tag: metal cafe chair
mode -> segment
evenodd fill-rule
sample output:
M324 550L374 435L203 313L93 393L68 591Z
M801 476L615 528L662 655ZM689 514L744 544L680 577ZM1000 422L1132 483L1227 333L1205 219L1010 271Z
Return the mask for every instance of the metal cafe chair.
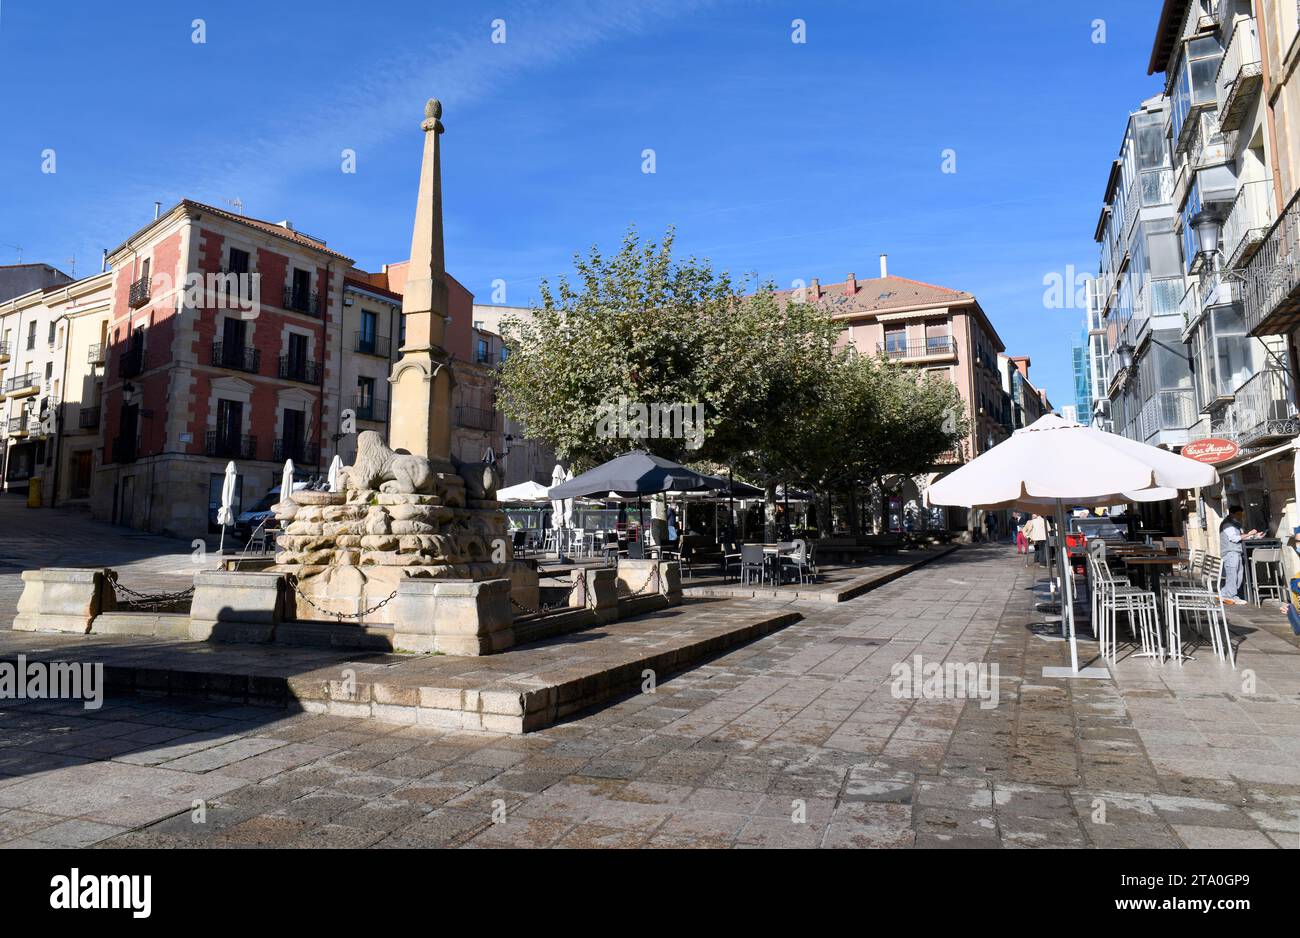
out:
M784 582L784 572L788 567L801 584L807 582L811 575L809 564L809 552L807 542L801 539L793 541L794 548L792 552L779 554L777 558L777 582Z
M1282 567L1282 551L1278 548L1260 548L1250 552L1252 598L1255 605L1261 605L1266 597L1281 602L1286 602L1286 587ZM1261 577L1261 571L1266 575Z
M749 583L755 574L760 583L764 582L766 575L766 556L762 544L749 544L741 546L741 563L740 574L742 583Z
M740 548L734 541L720 545L722 549L722 569L724 581L730 579L732 566L737 567L736 580L740 580L740 569L742 562L742 553Z
M1104 560L1092 563L1094 574L1093 608L1095 629L1103 658L1115 659L1118 647L1117 626L1119 613L1126 615L1132 636L1141 644L1140 657L1163 658L1157 604L1154 592L1142 590L1129 584L1126 579L1114 577Z
M1187 658L1181 652L1182 645L1181 622L1184 615L1190 616L1194 628L1201 632L1203 623L1208 632L1214 652L1221 661L1225 658L1235 670L1235 662L1228 625L1225 605L1219 592L1221 576L1221 559L1208 555L1203 562L1201 587L1176 586L1165 590L1165 611L1170 655L1181 661Z

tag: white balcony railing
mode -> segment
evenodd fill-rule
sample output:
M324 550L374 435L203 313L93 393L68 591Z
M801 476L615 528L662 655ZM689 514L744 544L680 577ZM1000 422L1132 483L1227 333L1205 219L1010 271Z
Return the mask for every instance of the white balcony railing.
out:
M1240 127L1250 102L1258 92L1262 82L1262 66L1256 20L1252 17L1238 17L1234 23L1227 47L1219 66L1216 82L1219 125L1222 130L1234 130Z
M1243 447L1257 446L1274 440L1295 437L1300 430L1290 374L1281 367L1271 366L1248 379L1235 393L1232 409L1235 417L1236 442Z
M1193 391L1189 389L1159 390L1143 405L1138 421L1140 438L1148 443L1164 431L1184 431L1196 424L1198 417Z
M1222 235L1224 256L1229 267L1244 266L1253 255L1274 220L1272 178L1247 182L1241 185L1223 227Z

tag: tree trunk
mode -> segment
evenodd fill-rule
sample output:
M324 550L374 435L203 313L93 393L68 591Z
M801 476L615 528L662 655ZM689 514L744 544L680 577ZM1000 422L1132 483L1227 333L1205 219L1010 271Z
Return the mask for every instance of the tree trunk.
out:
M777 540L775 519L776 499L776 483L772 481L765 482L764 503L765 516L764 521L764 538L766 543L773 543Z

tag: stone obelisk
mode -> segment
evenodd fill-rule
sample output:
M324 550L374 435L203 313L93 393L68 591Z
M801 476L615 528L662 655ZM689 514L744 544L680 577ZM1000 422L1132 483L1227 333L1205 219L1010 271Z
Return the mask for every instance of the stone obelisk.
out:
M440 163L441 103L431 98L425 106L423 157L408 272L401 308L406 331L400 359L395 363L390 379L392 407L388 446L427 458L436 472L454 472L450 459L452 372L449 357L442 346L449 307L445 275Z

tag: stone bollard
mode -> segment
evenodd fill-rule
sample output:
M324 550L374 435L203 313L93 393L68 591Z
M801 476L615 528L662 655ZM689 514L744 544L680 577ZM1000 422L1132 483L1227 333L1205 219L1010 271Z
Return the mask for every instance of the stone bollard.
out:
M677 605L682 602L681 569L679 564L675 561L661 561L659 565L659 593L666 597L671 605Z
M35 631L57 631L88 634L95 617L116 607L115 596L106 576L106 570L97 568L49 568L23 571L24 590L17 604L17 614L12 625L14 630Z
M210 640L250 642L270 642L274 636L275 627L282 621L284 608L283 575L275 573L252 572L200 571L194 577L194 592L191 604L189 633L191 640L202 641Z
M510 603L511 580L505 579L476 581L408 578L400 581L395 601L393 646L400 651L427 653L435 651L450 655L477 656L505 650L514 644L513 615Z
M571 571L572 582L582 584L580 588L574 589L570 596L569 606L575 608L584 608L593 611L600 622L605 623L616 620L619 614L618 605L617 576L616 570L612 568L588 568Z

